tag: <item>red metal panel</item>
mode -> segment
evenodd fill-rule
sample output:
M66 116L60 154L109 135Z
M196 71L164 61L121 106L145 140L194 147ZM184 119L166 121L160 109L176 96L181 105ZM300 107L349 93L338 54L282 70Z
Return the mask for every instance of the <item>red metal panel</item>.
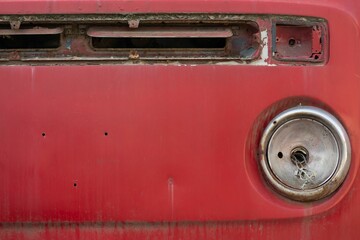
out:
M3 156L1 173L3 194L1 204L1 221L108 221L227 220L292 217L314 214L333 206L339 199L346 186L333 198L311 207L312 213L307 212L308 206L279 201L260 181L255 161L244 148L252 126L258 115L267 105L279 99L299 95L303 71L302 67L249 67L239 76L229 72L244 71L245 67L223 66L214 68L210 66L138 66L0 67L0 74L7 77L1 80L2 87L0 91L2 137L1 142L5 147L0 151ZM307 96L316 97L327 102L336 109L343 105L334 92L329 99L315 91L317 83L321 86L329 82L321 67L309 67L318 78L313 90L309 89ZM280 70L283 76L262 83L263 91L257 87L265 69L272 77ZM293 75L292 86L285 87L278 95L268 93L270 87L286 85L289 75ZM336 80L331 85L342 91L355 92ZM257 93L245 94L251 89L258 89ZM250 109L248 101L253 102Z
M295 238L306 239L356 239L360 209L359 178L356 174L359 164L357 149L359 142L359 52L359 2L347 1L340 4L336 1L291 3L287 1L194 1L175 1L171 5L164 1L149 2L145 1L14 1L1 3L0 13L123 12L233 12L313 15L327 19L330 27L330 60L325 66L183 65L133 65L57 66L0 66L0 220L1 224L0 239L87 239L91 238L124 239L232 239L236 238L277 239ZM354 150L350 173L342 188L332 197L313 204L294 203L280 198L267 188L261 177L251 145L258 121L263 111L277 101L291 99L295 96L322 102L334 111L346 127Z

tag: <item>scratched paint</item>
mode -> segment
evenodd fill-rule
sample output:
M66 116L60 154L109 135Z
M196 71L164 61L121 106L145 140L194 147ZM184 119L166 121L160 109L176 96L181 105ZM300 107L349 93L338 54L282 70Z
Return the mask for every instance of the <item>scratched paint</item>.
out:
M71 17L75 23L78 14L90 14L97 25L99 19L127 23L126 19L134 13L167 14L176 20L183 19L184 13L201 12L221 14L211 19L215 21L227 16L229 20L243 20L248 16L258 19L270 19L258 14L270 13L272 17L313 16L312 21L323 19L331 26L330 59L322 64L306 64L281 63L273 62L269 27L261 28L262 51L257 66L241 61L229 61L224 66L213 61L185 63L177 61L153 64L146 61L132 62L127 57L123 59L110 58L106 61L81 62L81 56L64 56L64 62L51 63L50 58L41 63L36 55L30 62L22 61L20 53L14 53L8 58L1 58L0 75L0 167L0 239L252 239L286 239L290 237L300 239L357 239L360 214L360 179L357 175L359 160L355 150L350 173L339 191L325 200L308 204L295 203L281 197L267 187L260 174L256 159L256 138L269 117L290 106L289 99L296 98L292 103L307 103L331 109L342 122L350 134L352 145L359 145L360 92L358 59L360 59L359 28L360 2L352 0L336 1L305 0L301 2L287 1L251 1L247 0L221 1L173 1L171 5L166 0L144 1L115 1L109 0L95 1L19 1L2 2L0 22L6 24L19 13L24 20L34 14L37 20L46 16L63 24L65 20L63 13L74 13ZM73 43L71 50L82 52L77 42ZM105 138L104 129L111 133ZM192 13L185 16L194 20ZM345 45L343 39L351 39ZM54 17L48 13L61 14ZM278 66L267 67L270 63Z
M269 50L268 39L269 37L268 30L264 30L260 32L261 42L262 49L260 57L258 60L254 61L251 63L252 65L267 66L275 66L277 65L273 63L269 63Z

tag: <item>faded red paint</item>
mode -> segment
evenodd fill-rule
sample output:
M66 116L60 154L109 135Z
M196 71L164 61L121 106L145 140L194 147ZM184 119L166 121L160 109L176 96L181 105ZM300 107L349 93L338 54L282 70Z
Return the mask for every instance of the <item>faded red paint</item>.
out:
M118 65L114 64L86 66L0 66L0 219L1 225L0 238L5 239L204 239L288 239L357 239L360 213L360 179L357 175L359 160L357 149L359 143L360 63L359 35L360 3L356 1L304 1L300 3L289 1L175 1L171 4L165 1L24 1L1 2L0 14L51 13L211 12L260 13L317 16L328 20L330 35L329 62L322 66L298 66L210 65ZM339 117L349 133L353 151L349 176L339 191L329 198L312 204L293 203L280 197L269 189L260 176L256 160L256 138L268 119L282 109L300 103L309 102L326 107Z

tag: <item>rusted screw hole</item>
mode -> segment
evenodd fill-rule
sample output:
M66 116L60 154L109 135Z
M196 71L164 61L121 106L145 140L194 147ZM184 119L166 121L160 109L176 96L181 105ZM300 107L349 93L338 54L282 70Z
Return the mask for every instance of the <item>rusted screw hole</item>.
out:
M295 46L296 42L296 40L292 38L288 40L290 41L288 43L290 47L291 45L291 47Z
M290 155L291 159L294 164L298 164L303 165L307 163L308 161L309 154L306 148L302 147L297 147L292 150Z
M283 158L283 154L284 153L280 152L279 151L278 156L280 159Z

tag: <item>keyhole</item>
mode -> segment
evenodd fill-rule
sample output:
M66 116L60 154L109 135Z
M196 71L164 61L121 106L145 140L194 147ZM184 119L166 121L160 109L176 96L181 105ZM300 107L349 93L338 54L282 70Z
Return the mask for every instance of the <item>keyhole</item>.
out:
M290 156L293 163L297 165L301 165L301 166L305 165L308 161L309 154L306 148L302 147L295 147L291 152Z

